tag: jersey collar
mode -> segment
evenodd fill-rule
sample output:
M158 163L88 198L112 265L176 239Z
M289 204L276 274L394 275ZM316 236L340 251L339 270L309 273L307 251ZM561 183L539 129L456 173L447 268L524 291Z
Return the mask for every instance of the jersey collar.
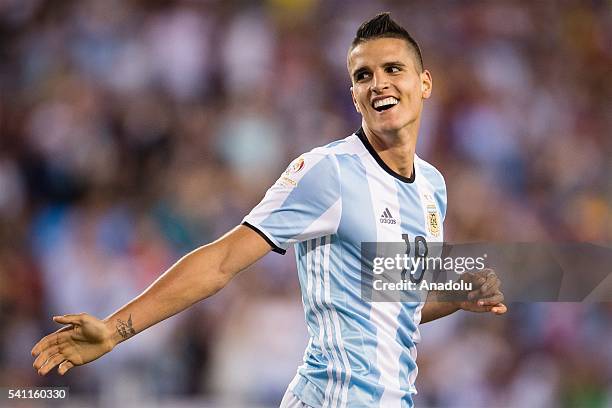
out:
M367 138L364 132L362 126L355 133L362 142L368 151L376 161L383 170L395 178L403 182L408 183L414 183L416 174L415 169L413 162L413 169L411 177L406 177L401 175L390 168L382 159L378 154Z

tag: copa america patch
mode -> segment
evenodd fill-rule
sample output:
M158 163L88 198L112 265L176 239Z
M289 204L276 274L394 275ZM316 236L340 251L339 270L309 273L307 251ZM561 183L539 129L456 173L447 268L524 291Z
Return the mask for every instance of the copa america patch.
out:
M286 169L284 173L288 176L300 172L305 166L305 161L303 157L299 157L292 162L291 162L287 169Z
M279 185L290 188L297 186L297 180L293 178L296 174L303 170L305 166L305 161L303 157L299 157L292 161L289 165L278 180L277 183Z

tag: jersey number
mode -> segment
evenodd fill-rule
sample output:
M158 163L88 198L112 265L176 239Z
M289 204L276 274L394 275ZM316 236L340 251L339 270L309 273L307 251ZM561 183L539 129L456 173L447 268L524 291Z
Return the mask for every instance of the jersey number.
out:
M428 254L428 248L426 239L422 236L419 235L414 238L414 242L412 245L408 234L402 234L402 238L406 244L406 250L405 254L409 257L411 256L411 250L414 246L414 254L412 255L414 260L411 264L409 269L404 268L401 273L401 279L406 280L406 274L409 274L410 281L416 284L421 283L426 271L426 258ZM416 276L417 268L421 269L421 272L418 278Z

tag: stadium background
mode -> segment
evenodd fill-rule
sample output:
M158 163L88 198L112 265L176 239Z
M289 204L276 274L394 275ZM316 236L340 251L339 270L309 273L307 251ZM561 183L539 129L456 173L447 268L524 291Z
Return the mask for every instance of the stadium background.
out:
M429 2L285 1L84 1L4 0L0 8L0 386L70 385L73 403L132 404L271 406L278 402L301 359L306 339L293 256L270 255L241 275L217 296L127 342L94 364L72 370L67 376L37 377L28 352L39 336L54 330L51 315L85 311L103 318L139 292L183 253L213 239L239 222L292 159L316 146L349 134L360 125L351 103L345 63L346 50L359 23L382 10L390 10L421 42L425 63L434 77L434 95L426 104L418 152L441 170L447 179L449 208L445 223L448 241L612 241L612 163L610 100L611 21L608 1ZM473 407L612 406L612 308L611 304L515 304L504 318L460 313L425 326L419 351L418 406Z

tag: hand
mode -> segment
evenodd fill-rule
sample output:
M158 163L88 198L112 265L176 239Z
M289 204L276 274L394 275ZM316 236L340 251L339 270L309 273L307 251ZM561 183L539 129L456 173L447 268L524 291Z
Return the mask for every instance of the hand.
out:
M107 327L104 322L86 313L58 316L52 318L55 322L68 325L42 338L32 349L32 356L36 358L33 365L40 375L45 375L58 365L58 374L63 375L74 366L83 365L100 357L113 349L112 333Z
M486 269L476 272L467 272L461 275L463 281L472 283L472 290L467 295L467 300L459 302L458 307L463 310L475 312L491 312L497 315L503 314L507 312L507 306L503 304L504 296L500 290L501 282L500 280L492 269Z

